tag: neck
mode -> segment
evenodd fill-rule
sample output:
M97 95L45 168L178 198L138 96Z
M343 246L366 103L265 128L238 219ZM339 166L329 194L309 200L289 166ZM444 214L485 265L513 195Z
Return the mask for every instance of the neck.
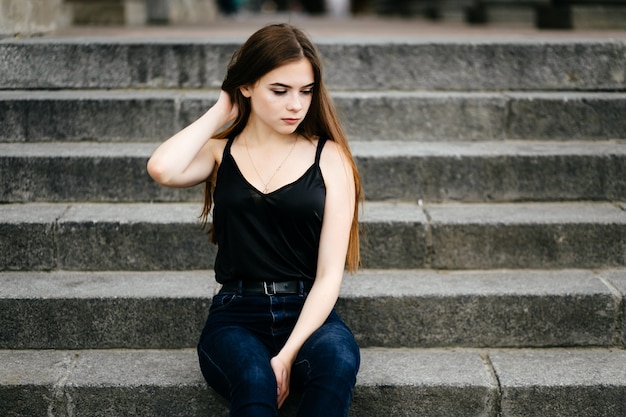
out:
M240 134L239 136L245 139L249 145L254 146L275 145L279 145L287 143L292 143L299 135L295 132L288 134L282 134L270 128L264 124L257 123L251 118Z
M290 143L296 140L299 135L295 132L287 135L283 135L274 131L257 130L257 129L246 127L239 135L239 137L251 146L279 146Z

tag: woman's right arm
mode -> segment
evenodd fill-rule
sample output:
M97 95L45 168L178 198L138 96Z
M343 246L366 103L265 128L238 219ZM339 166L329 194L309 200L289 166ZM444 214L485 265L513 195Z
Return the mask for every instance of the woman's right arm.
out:
M212 172L216 162L215 151L210 140L217 131L237 116L238 110L226 92L221 91L217 102L203 115L197 120L161 144L154 152L148 161L147 168L149 175L159 184L171 187L189 187L203 182Z

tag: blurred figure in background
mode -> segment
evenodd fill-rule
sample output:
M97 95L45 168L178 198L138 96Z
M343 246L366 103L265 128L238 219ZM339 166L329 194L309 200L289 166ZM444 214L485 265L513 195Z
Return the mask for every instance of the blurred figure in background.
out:
M236 14L240 11L245 10L254 13L259 13L265 11L274 11L280 13L294 11L300 11L307 14L316 15L324 14L326 11L326 1L331 1L334 3L344 1L348 2L350 0L216 0L220 13L228 16Z

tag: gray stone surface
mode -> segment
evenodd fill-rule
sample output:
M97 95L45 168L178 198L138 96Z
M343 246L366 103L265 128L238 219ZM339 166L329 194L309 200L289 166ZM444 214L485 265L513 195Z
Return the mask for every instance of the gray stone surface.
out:
M332 93L349 137L354 140L480 141L512 139L541 140L599 140L624 139L626 130L623 114L626 107L626 93L519 93L407 92L352 92ZM0 142L71 141L121 141L134 142L163 140L203 114L216 98L216 90L188 93L168 90L146 91L97 91L77 90L58 92L0 91L0 117L5 120L5 127L0 133Z
M7 416L36 416L59 411L63 414L65 410L58 410L57 404L65 399L62 386L63 382L71 372L74 365L75 354L67 351L48 351L44 353L32 351L0 351L0 362L2 366L0 370L0 414Z
M180 273L175 271L154 273L142 272L116 272L80 273L63 271L43 274L23 273L0 274L1 289L0 328L4 329L0 336L0 348L11 349L86 349L127 348L179 348L195 346L208 311L210 299L216 289L213 274L203 271Z
M583 95L573 93L549 94L510 93L509 112L508 118L509 138L514 139L525 139L529 138L542 139L561 139L565 140L580 139L600 139L623 138L626 131L626 120L623 116L626 112L626 95L617 93L591 93Z
M436 417L460 416L494 416L500 411L503 416L556 416L611 417L622 415L625 409L625 351L600 349L574 350L555 349L476 352L461 350L362 349L362 363L350 415L357 417L424 415ZM188 350L25 351L0 351L0 357L5 365L0 371L0 394L4 400L0 405L3 415L26 413L43 416L49 409L59 416L127 414L129 409L137 416L179 416L225 415L225 403L206 388L199 371L195 351Z
M602 274L602 275L608 282L611 285L615 288L616 292L615 296L622 306L622 318L621 322L618 322L617 331L619 335L617 343L626 346L626 274L626 270L618 270L616 271L608 271Z
M354 89L431 90L622 90L626 87L624 73L626 64L624 40L607 38L594 40L562 39L547 36L539 42L520 39L483 40L453 39L384 40L316 39L324 61L327 85L334 90ZM164 37L135 41L117 37L97 38L6 40L0 44L0 88L127 88L131 87L184 88L219 87L231 55L243 39L216 40L196 36L192 39L174 40Z
M453 201L517 201L532 200L536 201L597 200L622 200L626 195L626 144L611 142L547 142L531 141L421 143L417 142L374 142L352 141L351 147L356 159L364 185L366 198L371 200L394 199L421 199L428 202Z
M365 205L362 210L361 239L361 255L363 266L367 268L416 268L428 264L427 218L416 204L400 203L381 204L372 202Z
M626 351L622 350L550 350L548 351L518 351L493 353L489 355L501 385L502 397L501 410L503 417L539 416L549 416L611 417L625 415L626 411Z
M58 268L58 262L56 258L55 245L54 241L56 232L54 223L65 211L66 207L42 204L35 207L26 208L21 205L8 205L0 206L0 270L49 270Z
M51 201L129 202L168 201L203 201L203 186L186 189L161 187L147 175L146 164L149 157L158 144L128 143L49 143L33 144L16 143L0 144L0 177L7 179L0 186L0 199L4 202Z
M77 360L76 367L66 383L66 391L76 414L95 416L105 416L126 414L129 409L136 415L166 416L171 415L183 416L222 415L224 411L224 403L209 393L200 373L195 350L153 351L120 351L112 354L107 351L83 351ZM137 388L129 390L132 386Z
M52 141L56 140L79 141L83 140L98 141L142 141L167 138L179 128L177 122L176 101L179 97L170 93L103 91L96 92L76 91L25 92L3 91L0 95L0 117L7 123L0 133L0 141L8 142L21 141Z
M55 205L42 203L29 205L0 205L0 227L2 231L2 270L46 270L55 269L78 270L146 270L207 269L212 265L216 247L209 243L207 235L200 228L199 216L201 209L200 204L97 204Z
M626 143L610 141L602 142L531 142L527 141L434 143L381 141L373 142L353 141L351 145L364 185L365 195L368 200L400 199L405 200L421 199L428 202L455 201L473 202L484 201L620 200L626 198ZM0 200L6 202L52 201L130 202L153 201L202 201L203 186L186 189L160 187L146 174L146 161L158 143L81 143L0 143L0 177L7 179L0 186Z
M362 254L364 268L398 268L403 269L429 267L444 269L533 268L595 268L625 266L626 213L616 206L606 203L439 204L424 205L388 202L367 202L363 210L362 223ZM201 208L199 203L119 204L93 204L57 205L33 203L26 205L0 205L0 218L14 219L1 224L5 231L4 269L14 270L45 269L88 270L155 270L206 269L212 267L215 250L199 227L198 216ZM45 222L36 223L36 230L45 229L45 233L34 232L34 238L24 238L27 234L13 232L29 227L16 220L22 211L27 218L41 214L45 216ZM46 256L30 255L22 262L24 248L39 247Z
M205 386L198 367L195 350L136 350L56 351L0 351L0 358L11 366L0 369L0 395L7 400L0 403L0 412L4 415L20 414L26 406L31 415L44 415L49 410L60 416L83 415L104 416L128 414L129 410L136 416L226 416L226 404ZM434 417L443 417L460 415L489 417L497 405L497 385L480 356L475 352L432 350L411 350L397 351L377 349L363 349L362 364L350 414L356 417L399 416L425 413ZM46 391L46 374L54 388L53 395ZM29 396L30 401L25 405L19 402ZM32 386L22 384L24 380L31 381ZM294 414L280 413L286 417ZM35 393L32 388L42 390Z
M365 270L353 276L345 277L337 307L339 313L353 331L360 346L415 347L492 347L609 346L622 343L623 305L601 278L624 276L624 270L605 271L599 275L585 271L491 271L437 272L429 270ZM106 272L81 272L57 271L50 273L17 272L0 274L0 329L0 349L190 348L195 346L206 316L211 298L217 287L210 271Z
M79 38L60 41L37 39L4 41L0 43L0 54L4 59L0 60L1 88L7 89L58 88L74 89L87 88L195 88L204 87L219 88L229 60L237 45L231 42L211 43L206 44L201 40L189 40L179 43L174 43L170 40L159 40L148 42L135 42L122 39L98 39Z
M212 267L215 254L215 246L209 243L207 235L201 230L198 218L201 208L199 204L145 205L114 205L80 204L71 206L58 223L57 243L59 254L59 268L70 270L150 270L205 269Z
M626 261L626 213L613 205L600 203L520 203L511 204L442 205L425 206L432 222L433 267L447 269L534 268L590 268L624 266Z
M341 295L337 308L341 316L350 326L361 346L418 347L457 346L480 347L611 346L618 338L624 313L621 305L607 286L594 273L583 271L494 271L436 272L428 270L416 271L380 271L368 271L345 278Z
M469 140L497 140L506 138L506 99L503 95L489 93L391 92L378 91L378 92L349 93L339 92L333 94L348 136L352 139L367 140L411 140L434 141L458 139Z
M402 416L425 415L432 416L477 416L486 417L495 415L497 404L497 384L477 352L434 350L401 350L367 349L362 351L362 363L359 375L358 388L355 392L350 415L361 416L371 415Z

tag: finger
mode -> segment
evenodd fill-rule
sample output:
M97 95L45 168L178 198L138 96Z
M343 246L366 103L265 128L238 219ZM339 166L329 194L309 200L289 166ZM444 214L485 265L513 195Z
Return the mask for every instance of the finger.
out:
M278 400L278 407L281 408L285 401L288 397L289 393L289 389L287 388L283 390L283 392L279 395Z

